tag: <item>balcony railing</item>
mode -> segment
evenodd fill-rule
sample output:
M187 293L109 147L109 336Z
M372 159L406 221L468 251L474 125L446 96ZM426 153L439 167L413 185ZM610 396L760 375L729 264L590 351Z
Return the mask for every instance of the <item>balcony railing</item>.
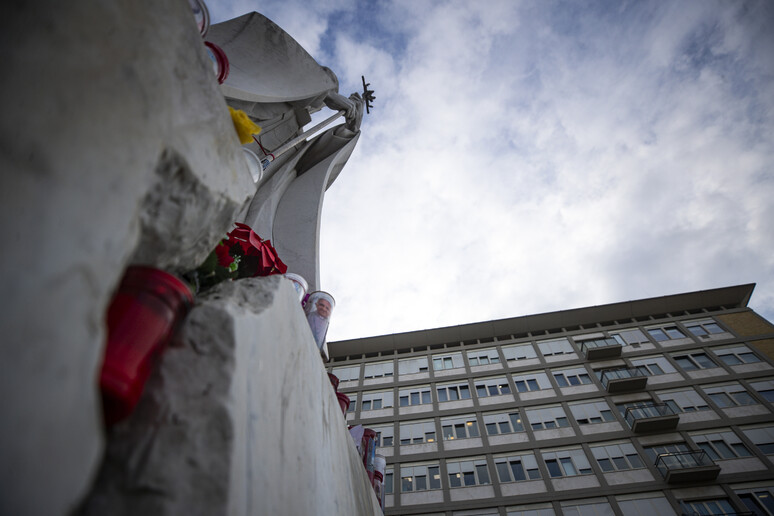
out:
M744 512L718 513L711 513L715 516L754 516L757 514L751 511L746 511ZM681 516L703 516L708 513L702 513L685 509L681 511Z
M663 454L657 456L655 464L667 483L692 482L697 482L710 480L714 480L720 474L720 467L702 450Z
M668 405L664 403L649 403L638 406L627 408L624 415L626 421L635 432L642 432L661 431L674 429L677 425L679 421L679 415Z
M616 368L603 370L600 375L600 380L602 384L609 393L644 389L647 383L647 377L643 372L636 368Z
M587 359L593 360L607 358L617 357L621 355L622 347L619 342L612 338L600 338L581 341L581 351L583 352Z

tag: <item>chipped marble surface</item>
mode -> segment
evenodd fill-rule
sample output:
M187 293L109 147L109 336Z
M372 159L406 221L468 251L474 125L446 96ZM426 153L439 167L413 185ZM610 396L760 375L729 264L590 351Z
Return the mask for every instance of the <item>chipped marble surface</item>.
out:
M107 459L81 515L168 515L189 514L246 516L256 514L380 514L377 503L348 431L345 421L292 285L284 278L275 276L223 283L197 300L173 346L166 350L133 417L114 428L108 441Z

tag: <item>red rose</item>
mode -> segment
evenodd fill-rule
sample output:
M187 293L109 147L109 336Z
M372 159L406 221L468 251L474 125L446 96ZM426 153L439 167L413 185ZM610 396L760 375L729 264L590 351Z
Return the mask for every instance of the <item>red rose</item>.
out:
M218 264L223 267L228 267L234 262L234 258L230 253L230 246L226 245L222 240L216 247L215 251L218 259Z

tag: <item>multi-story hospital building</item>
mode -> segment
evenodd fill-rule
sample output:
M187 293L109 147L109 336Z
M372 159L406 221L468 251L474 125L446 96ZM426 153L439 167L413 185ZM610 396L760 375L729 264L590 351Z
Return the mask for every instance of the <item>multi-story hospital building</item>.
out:
M360 424L378 431L379 452L387 457L386 515L569 515L774 514L774 326L747 307L754 285L730 287L479 323L329 343L331 371L341 380L338 390L351 396L349 424Z

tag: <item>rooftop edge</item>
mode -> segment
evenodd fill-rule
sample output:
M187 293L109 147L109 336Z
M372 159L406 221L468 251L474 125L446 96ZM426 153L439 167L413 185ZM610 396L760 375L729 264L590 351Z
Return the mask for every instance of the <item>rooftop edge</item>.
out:
M712 307L738 308L747 307L756 283L745 284L622 302L543 313L496 320L384 335L345 340L327 343L331 358L379 352L395 351L412 347L418 347L514 334L522 334L559 328L568 328L614 320L628 321L635 318L664 313L676 313Z

